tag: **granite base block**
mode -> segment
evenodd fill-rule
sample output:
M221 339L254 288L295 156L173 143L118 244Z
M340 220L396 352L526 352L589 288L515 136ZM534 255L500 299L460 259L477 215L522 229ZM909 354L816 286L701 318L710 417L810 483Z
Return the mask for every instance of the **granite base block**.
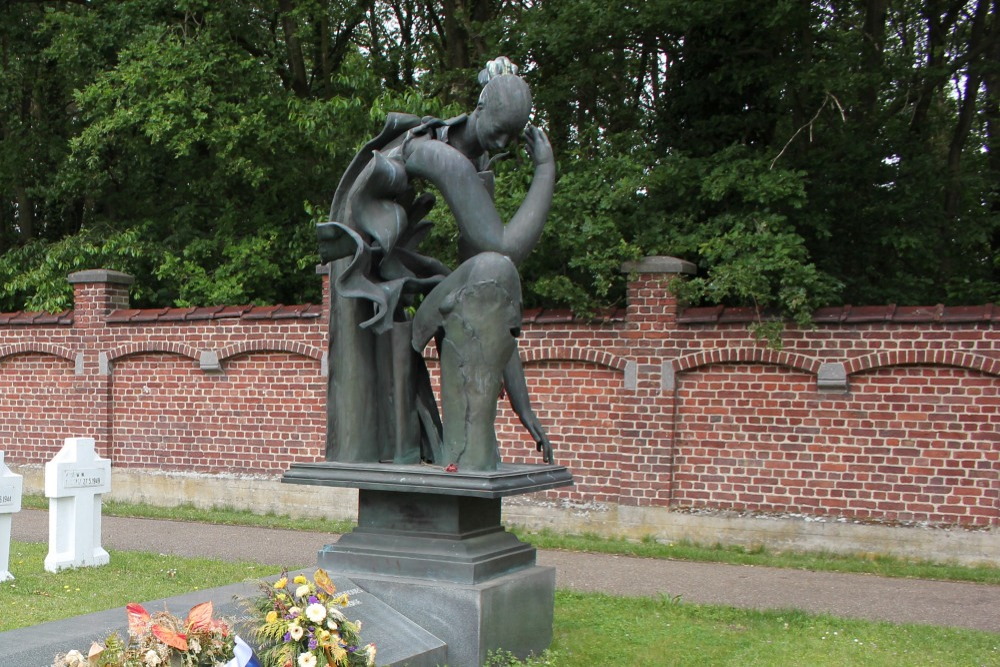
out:
M465 584L404 577L374 576L352 576L352 581L367 592L401 613L447 644L447 660L438 664L454 667L475 667L484 663L490 651L502 648L522 658L543 652L551 644L554 610L555 568L535 566L477 584Z

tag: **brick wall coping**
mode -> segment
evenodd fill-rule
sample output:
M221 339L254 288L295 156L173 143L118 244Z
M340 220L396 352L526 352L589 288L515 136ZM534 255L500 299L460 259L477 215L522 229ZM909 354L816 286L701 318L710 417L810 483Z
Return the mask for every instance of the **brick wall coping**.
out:
M72 273L67 276L67 280L71 284L105 283L110 284L125 285L129 285L133 284L135 280L133 276L122 272L105 269L91 269Z
M1000 323L1000 306L993 304L977 306L938 306L849 306L821 308L814 312L812 319L816 324L849 324L883 322L894 323ZM118 310L110 312L106 322L118 324L139 324L161 322L211 320L235 318L254 320L308 319L320 317L323 311L317 304L254 306L250 305ZM523 311L523 322L527 324L552 324L590 322L624 322L627 312L622 308L601 309L589 317L575 316L571 310L535 308ZM712 306L688 308L680 313L677 321L682 324L705 324L748 323L759 319L755 308ZM16 326L73 325L73 310L66 310L58 313L26 312L0 313L0 326ZM764 319L773 317L765 312Z
M106 318L107 323L122 324L144 324L170 322L214 320L239 318L245 320L278 320L311 319L320 317L322 313L321 306L310 304L285 306L280 304L272 306L223 306L147 309L132 309L111 311Z
M817 324L902 323L1000 323L1000 306L993 304L974 306L898 306L892 304L879 306L844 306L820 308L813 313L812 320ZM719 306L687 308L678 315L677 322L684 324L707 324L744 323L756 321L760 315L756 309ZM773 315L765 313L763 319L772 319Z
M639 260L626 262L621 267L622 273L654 273L677 274L693 275L697 273L697 268L694 263L674 257L666 256L648 256Z
M626 318L626 310L622 308L613 308L601 309L588 316L577 316L569 309L551 309L537 308L525 310L522 315L522 322L526 324L548 324L594 322L600 323L605 322L623 322Z
M257 320L283 320L316 318L322 316L322 307L312 304L297 305L255 306L249 305L146 309L126 309L111 311L105 321L112 324L143 324L184 321L196 321L230 319ZM547 309L537 308L525 310L522 321L526 324L556 324L590 322L605 323L625 321L625 308L602 309L587 317L576 316L569 309ZM73 310L67 310L60 313L30 312L0 313L0 325L71 325L73 321Z
M5 325L32 325L36 326L51 325L73 325L73 310L66 310L59 313L31 312L0 313L0 326Z

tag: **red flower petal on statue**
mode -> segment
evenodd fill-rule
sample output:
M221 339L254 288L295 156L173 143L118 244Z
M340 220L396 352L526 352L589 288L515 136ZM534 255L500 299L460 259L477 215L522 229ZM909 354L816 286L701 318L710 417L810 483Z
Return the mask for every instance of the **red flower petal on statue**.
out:
M451 473L458 472L458 466L453 463L448 465L445 469L445 471Z

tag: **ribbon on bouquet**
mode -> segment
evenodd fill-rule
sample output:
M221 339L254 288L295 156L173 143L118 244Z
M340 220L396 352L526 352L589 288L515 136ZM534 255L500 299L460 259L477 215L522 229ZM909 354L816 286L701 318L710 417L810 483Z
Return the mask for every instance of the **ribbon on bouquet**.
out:
M234 658L226 663L225 667L262 667L262 666L253 649L237 635L235 638Z

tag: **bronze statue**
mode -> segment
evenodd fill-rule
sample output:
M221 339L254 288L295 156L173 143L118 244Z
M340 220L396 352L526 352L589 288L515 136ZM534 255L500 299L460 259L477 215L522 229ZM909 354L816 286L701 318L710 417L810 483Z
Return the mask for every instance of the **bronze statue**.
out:
M381 134L367 144L345 172L333 200L329 222L318 226L321 259L332 263L334 286L331 319L328 461L417 463L421 461L468 470L496 471L499 461L494 425L501 386L505 388L515 412L535 440L545 462L553 463L551 446L531 405L516 342L521 322L521 292L517 266L538 242L547 215L555 180L555 162L545 132L528 124L531 107L530 89L507 58L497 58L480 73L482 92L474 112L447 120L391 114ZM490 152L502 150L521 132L535 169L530 189L515 216L505 225L494 206ZM460 266L454 271L416 249L431 224L423 219L435 202L431 194L416 195L419 182L430 182L440 191L458 223ZM434 338L441 361L441 396L443 420L439 417L421 351Z

